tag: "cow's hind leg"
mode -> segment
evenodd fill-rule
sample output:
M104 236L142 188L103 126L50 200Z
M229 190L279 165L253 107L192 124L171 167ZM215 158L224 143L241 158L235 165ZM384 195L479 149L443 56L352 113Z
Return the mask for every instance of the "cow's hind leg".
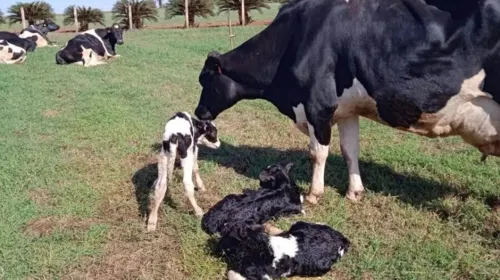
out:
M341 150L345 161L348 167L349 177L349 186L346 195L347 198L353 201L359 200L362 196L364 189L360 175L358 158L359 152L359 142L360 138L359 133L359 116L354 116L347 119L339 120L337 124L339 130Z

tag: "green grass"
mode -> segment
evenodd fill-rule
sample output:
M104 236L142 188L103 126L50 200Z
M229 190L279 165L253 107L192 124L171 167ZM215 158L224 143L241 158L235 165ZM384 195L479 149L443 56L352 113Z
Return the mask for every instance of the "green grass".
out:
M138 210L146 189L155 179L155 146L160 140L165 121L175 112L181 110L194 111L201 90L197 79L207 53L212 50L228 51L227 28L188 30L152 30L125 33L125 45L117 47L121 57L107 65L88 69L76 66L58 67L53 59L58 48L41 48L30 54L24 65L0 66L0 171L0 268L4 279L42 278L47 279L222 279L225 272L225 264L209 254L207 246L208 236L203 233L183 194L180 175L171 187L171 202L162 207L157 233L146 233ZM500 273L499 213L489 209L488 198L500 196L499 182L500 162L492 157L484 165L479 163L480 153L464 144L458 138L428 139L404 133L363 120L361 130L361 172L368 192L361 203L353 204L343 198L347 182L347 172L339 151L338 132L334 130L331 151L327 166L325 195L317 206L306 206L307 216L279 220L277 224L284 229L298 219L326 223L343 232L352 242L352 249L325 279L496 279ZM198 196L199 205L206 210L225 195L240 192L243 187L258 187L257 175L262 167L287 159L294 162L293 175L304 189L310 183L311 167L306 150L308 139L270 104L263 101L244 101L222 114L217 121L223 144L219 150L201 150L200 169L209 192ZM236 42L240 43L260 31L262 27L237 28ZM54 39L62 45L71 34L55 34Z

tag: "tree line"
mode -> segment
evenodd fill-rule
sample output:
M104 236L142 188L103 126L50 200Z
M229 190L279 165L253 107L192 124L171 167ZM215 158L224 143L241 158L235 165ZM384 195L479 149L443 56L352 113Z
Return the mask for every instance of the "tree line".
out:
M164 15L167 20L176 16L183 16L185 11L185 0L171 0L165 4L160 0L156 1L152 0L119 0L114 5L112 9L112 19L116 22L121 24L125 29L129 29L128 8L130 4L132 12L132 24L134 28L139 29L143 27L146 21L154 22L158 21L158 7L164 8ZM0 24L13 24L22 22L21 15L21 7L24 7L25 19L30 25L47 18L55 18L55 14L52 7L48 2L42 1L36 1L34 2L19 2L9 7L6 17L0 9ZM207 18L216 16L229 11L238 11L240 25L242 23L241 4L241 0L188 0L188 9L189 25L193 27L197 26L195 19L200 17ZM84 6L80 6L70 5L64 11L63 18L63 24L67 26L74 25L74 10L76 7L79 26L79 31L84 31L88 30L90 24L96 24L105 25L105 13L100 9ZM278 2L282 3L289 0L245 0L245 22L248 23L252 21L249 11L256 10L262 13L263 9L270 9L269 2Z

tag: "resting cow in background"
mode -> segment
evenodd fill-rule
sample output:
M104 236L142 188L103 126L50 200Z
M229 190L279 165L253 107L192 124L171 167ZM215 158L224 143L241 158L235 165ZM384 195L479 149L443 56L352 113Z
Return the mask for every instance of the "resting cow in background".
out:
M50 41L47 36L49 32L53 32L59 30L60 27L53 21L50 19L46 19L42 22L37 24L31 25L21 31L18 37L24 38L28 38L33 36L37 37L36 43L38 47L44 47L48 45L53 45L53 42Z
M26 51L22 48L15 45L5 40L0 39L0 64L20 64L24 62L26 58Z
M364 190L358 165L359 143L359 115L391 127L429 137L460 136L467 143L475 147L483 154L500 156L500 34L500 0L454 1L452 5L446 0L293 0L283 6L272 23L261 32L235 49L223 54L210 52L198 79L203 89L195 114L200 120L212 120L242 99L264 99L275 105L279 111L293 120L300 131L310 137L310 152L313 162L313 173L310 191L306 199L315 205L324 191L324 174L333 125L338 124L341 150L349 171L349 187L345 196L353 201L360 200Z
M26 51L28 52L32 52L36 49L37 45L36 42L38 38L37 36L33 36L25 38L20 38L17 34L9 32L4 31L0 31L0 40L4 40L14 45L22 48Z
M116 44L123 45L123 29L118 25L116 24L111 27L102 29L93 29L80 33L70 40L67 43L56 55L56 60L57 64L70 64L75 63L90 66L103 63L101 62L110 58L120 56L116 54L115 48ZM92 58L86 57L82 50L84 49L92 50L89 53ZM86 61L91 61L93 65L86 64Z

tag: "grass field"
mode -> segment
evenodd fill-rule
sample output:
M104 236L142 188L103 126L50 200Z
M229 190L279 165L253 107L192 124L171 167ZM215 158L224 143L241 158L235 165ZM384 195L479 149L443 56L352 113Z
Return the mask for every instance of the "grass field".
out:
M88 69L76 66L56 67L54 56L57 48L44 48L30 54L24 65L0 66L0 214L0 279L224 279L225 265L209 253L208 241L183 194L179 172L171 188L171 199L161 208L157 233L146 233L141 215L148 188L156 177L156 154L165 121L175 112L181 110L194 111L201 90L197 79L207 53L212 50L228 51L227 28L188 30L151 30L125 33L125 45L117 47L121 57L107 65ZM396 131L363 119L361 129L361 172L368 192L360 204L349 203L343 197L347 184L347 170L340 155L338 136L335 128L326 175L326 193L318 205L306 207L307 216L279 220L276 225L285 228L298 219L327 223L345 234L352 242L352 249L325 279L497 279L500 274L500 210L491 202L500 195L500 160L491 157L481 165L479 152L463 144L458 138L428 139ZM309 140L270 104L262 101L245 101L223 113L217 120L222 142L220 150L201 149L199 168L209 192L198 196L199 205L205 210L227 194L240 192L243 187L258 187L257 175L263 166L282 161L294 161L293 176L305 190L310 182L311 168L306 148ZM237 44L259 32L262 27L235 28ZM52 38L63 44L72 34L55 34Z

